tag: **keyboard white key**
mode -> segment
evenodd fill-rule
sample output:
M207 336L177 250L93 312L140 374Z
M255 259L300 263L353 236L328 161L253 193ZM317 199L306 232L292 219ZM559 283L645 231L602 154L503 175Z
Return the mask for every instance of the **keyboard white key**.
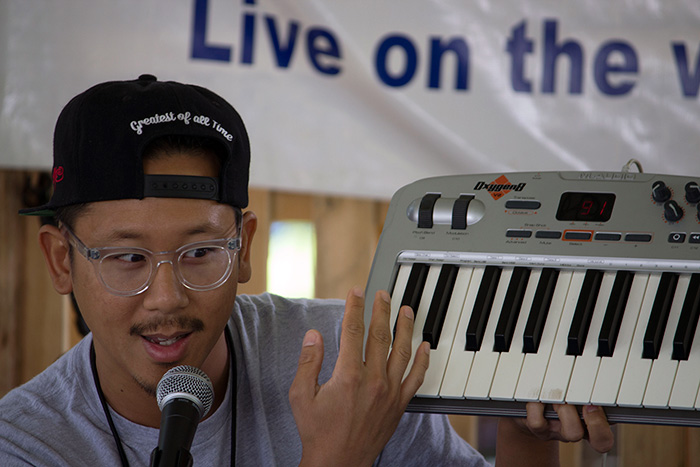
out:
M575 357L567 354L567 343L569 331L586 272L582 271L575 271L572 277L565 303L546 372L539 399L544 402L555 403L562 403L565 397L571 372L575 361Z
M661 273L651 273L649 277L636 326L623 376L617 400L618 406L641 407L647 383L652 361L642 357L643 340L654 300L656 295L661 277Z
M679 337L679 343L683 343L678 350L682 350L677 357L681 359L686 358L688 359L679 361L677 372L669 403L670 408L683 409L693 409L700 387L700 327L697 314L700 310L700 272L692 275L688 290L683 306L682 315L686 314L685 319L676 331ZM687 334L692 336L692 344L689 352L686 356L687 349L683 337ZM674 335L674 352L676 344ZM695 328L693 333L693 325Z
M650 274L638 273L634 277L618 337L612 357L603 357L598 372L591 398L592 403L598 405L615 405L632 341L635 329L637 325L639 314Z
M470 370L472 365L473 357L475 352L465 350L466 344L466 333L468 324L472 313L473 307L485 269L484 267L475 267L473 271L460 317L451 351L447 363L447 367L440 390L440 396L447 398L462 398Z
M673 341L673 336L677 327L684 299L687 292L690 276L689 274L685 274L678 277L678 282L660 351L658 358L653 361L652 367L643 401L644 407L659 408L664 408L668 407L670 396L678 365L678 361L672 359Z
M499 358L490 394L491 399L513 400L514 396L525 355L523 352L523 334L537 286L541 275L541 269L531 271L527 286L518 318L510 348L508 352L502 352Z
M582 355L576 357L565 401L572 404L590 404L590 399L597 374L601 358L597 356L598 344L598 338L611 293L616 274L615 272L606 272L603 277L584 349Z
M440 337L437 348L430 351L430 364L425 376L424 382L416 394L422 396L435 397L438 395L446 369L450 353L452 348L462 311L474 268L470 267L461 267L458 272L457 276ZM416 328L414 334L421 331Z
M465 397L477 399L487 399L500 353L493 351L494 343L494 336L500 312L503 306L508 286L513 272L513 268L504 268L501 274L500 279L487 324L480 350L475 353L474 359L465 390L464 395Z
M531 401L539 400L541 390L560 321L573 275L572 271L560 271L554 292L537 353L527 353L525 357L515 393L516 400Z

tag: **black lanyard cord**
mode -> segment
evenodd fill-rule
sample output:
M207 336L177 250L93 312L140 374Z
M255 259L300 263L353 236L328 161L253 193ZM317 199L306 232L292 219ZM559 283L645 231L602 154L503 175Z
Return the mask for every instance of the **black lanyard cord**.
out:
M231 466L235 467L236 449L236 438L237 372L237 367L234 347L231 333L227 324L225 331L225 336L230 356L230 374L232 415L231 424ZM90 353L90 361L92 373L99 398L118 451L122 466L129 467L129 463L127 458L120 438L113 421L109 408L102 390L96 366L95 357L94 344L91 344Z

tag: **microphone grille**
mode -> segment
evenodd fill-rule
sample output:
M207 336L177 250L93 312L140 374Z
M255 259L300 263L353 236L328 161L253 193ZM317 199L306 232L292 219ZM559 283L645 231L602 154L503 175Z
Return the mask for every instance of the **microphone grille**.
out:
M181 365L172 368L165 373L158 384L156 396L159 408L162 410L167 402L175 398L184 398L193 402L198 408L203 418L209 411L213 403L214 393L210 379L201 369L191 366L185 365Z

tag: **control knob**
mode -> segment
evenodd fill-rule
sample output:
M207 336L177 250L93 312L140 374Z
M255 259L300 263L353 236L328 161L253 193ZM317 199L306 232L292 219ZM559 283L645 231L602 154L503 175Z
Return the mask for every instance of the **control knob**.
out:
M670 190L663 181L655 181L652 186L652 197L656 202L661 203L666 201L671 198L671 192Z
M664 216L667 221L671 222L675 222L681 219L684 213L683 210L676 201L672 200L668 200L664 205Z
M407 207L407 217L417 224L417 228L429 229L436 225L448 225L451 229L464 230L470 225L477 223L484 217L486 210L484 203L470 195L463 194L456 198L443 197L437 193L428 193L421 198L415 200Z
M686 200L690 203L696 203L700 201L700 186L695 182L690 182L685 185L686 196L685 194Z

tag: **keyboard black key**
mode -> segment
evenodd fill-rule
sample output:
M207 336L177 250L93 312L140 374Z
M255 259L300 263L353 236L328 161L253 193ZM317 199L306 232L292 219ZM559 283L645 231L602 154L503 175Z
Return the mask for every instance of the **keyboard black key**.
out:
M514 268L496 328L494 339L494 352L508 352L510 348L517 320L519 315L530 274L530 269L523 267Z
M423 330L423 340L429 342L432 349L436 349L438 344L443 325L454 287L458 271L458 266L446 264L441 269Z
M419 263L414 263L411 270L402 298L400 306L402 307L407 305L411 307L415 315L422 296L429 268L429 264ZM396 330L396 324L393 331L395 336Z
M700 273L696 273L692 275L683 305L676 332L674 336L672 358L675 360L688 360L691 348L700 316Z
M559 273L558 269L546 268L542 270L526 325L523 337L523 353L537 353L545 324L555 289Z
M622 320L629 296L634 274L629 271L620 271L617 272L604 318L598 340L598 348L597 355L609 357L613 355L616 341L619 333Z
M567 346L567 355L582 355L584 347L601 284L603 276L603 271L599 270L588 270L585 275L568 335Z
M421 263L415 263L412 267L404 294L401 302L401 306L409 306L413 309L414 313L417 309L422 295L426 280L429 267L427 264Z
M484 334L487 321L490 314L501 272L501 268L496 266L486 266L473 309L467 328L465 350L470 351L479 351Z
M652 308L648 324L644 336L642 357L649 359L656 359L658 356L673 300L674 295L678 280L678 273L663 272Z

